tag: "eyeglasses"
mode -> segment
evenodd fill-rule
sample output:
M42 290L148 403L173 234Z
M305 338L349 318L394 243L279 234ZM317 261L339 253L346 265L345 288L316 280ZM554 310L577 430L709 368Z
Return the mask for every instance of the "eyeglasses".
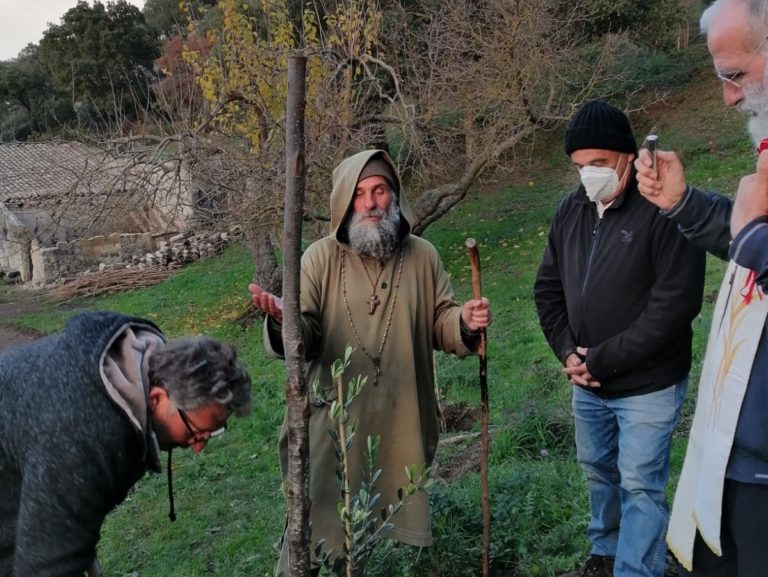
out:
M223 434L226 430L226 424L219 428L211 431L209 430L203 430L198 427L193 427L189 418L185 411L177 406L177 408L180 418L185 426L190 437L197 438L201 435L207 433L210 438L217 437Z
M722 82L730 85L741 90L742 88L741 80L749 66L752 60L761 50L768 37L762 39L753 53L752 52L745 62L738 71L727 73L723 73L719 71L716 71L717 78Z

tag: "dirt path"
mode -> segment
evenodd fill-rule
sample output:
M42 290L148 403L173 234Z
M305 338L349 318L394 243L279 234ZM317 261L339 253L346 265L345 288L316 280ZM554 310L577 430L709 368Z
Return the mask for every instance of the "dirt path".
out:
M17 285L0 285L0 351L21 345L42 336L35 331L22 329L13 326L14 317L35 312L41 309L39 302L40 292L27 289Z

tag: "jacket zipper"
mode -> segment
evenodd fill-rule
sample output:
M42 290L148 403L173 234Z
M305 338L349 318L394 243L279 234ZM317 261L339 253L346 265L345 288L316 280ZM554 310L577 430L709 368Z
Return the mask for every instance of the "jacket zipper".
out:
M592 263L599 240L600 230L602 219L599 218L593 230L592 237L592 242L587 263L586 271L583 282L581 291L582 299L582 305L591 270Z

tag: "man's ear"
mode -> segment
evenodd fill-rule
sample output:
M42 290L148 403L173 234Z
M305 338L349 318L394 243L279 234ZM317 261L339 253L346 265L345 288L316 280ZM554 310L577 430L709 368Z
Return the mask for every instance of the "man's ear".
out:
M160 403L168 399L168 394L166 390L161 387L155 386L151 386L149 394L149 406L150 410L154 413Z

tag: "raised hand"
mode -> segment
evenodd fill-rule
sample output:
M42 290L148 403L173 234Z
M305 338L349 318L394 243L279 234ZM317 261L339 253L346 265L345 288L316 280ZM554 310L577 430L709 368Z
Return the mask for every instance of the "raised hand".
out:
M741 179L731 215L731 233L733 238L749 223L759 217L768 215L768 151L760 153L757 163L756 172Z
M282 322L283 315L282 312L282 299L264 290L258 284L252 283L248 285L248 289L251 295L253 304L258 309L274 318L279 322Z
M681 201L686 191L686 181L683 167L676 153L669 151L657 151L657 170L652 170L652 163L650 154L647 149L641 149L634 163L639 191L647 200L663 210L669 210Z

